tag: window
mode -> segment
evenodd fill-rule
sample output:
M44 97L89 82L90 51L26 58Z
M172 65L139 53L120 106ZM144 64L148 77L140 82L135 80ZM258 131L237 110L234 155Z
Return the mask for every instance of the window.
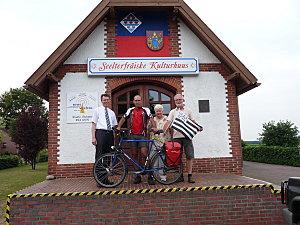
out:
M202 113L210 112L209 100L198 100L199 108L199 112Z
M170 111L172 107L172 97L166 94L159 91L160 90L155 90L149 89L148 94L149 92L149 101L150 109L152 114L155 114L154 109L154 108L156 104L160 104L163 105L164 109L164 113L165 115L169 114Z

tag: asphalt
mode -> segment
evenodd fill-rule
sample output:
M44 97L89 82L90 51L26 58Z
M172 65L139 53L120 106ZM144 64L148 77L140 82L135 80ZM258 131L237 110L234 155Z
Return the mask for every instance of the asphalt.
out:
M279 165L260 163L247 161L243 161L243 175L247 177L253 178L272 183L272 184L280 186L281 182L289 179L289 177L300 177L300 167L295 167Z

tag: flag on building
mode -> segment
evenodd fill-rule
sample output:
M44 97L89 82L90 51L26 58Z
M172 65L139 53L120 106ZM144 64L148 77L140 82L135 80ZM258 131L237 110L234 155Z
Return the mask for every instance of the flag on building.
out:
M191 120L184 114L179 114L174 120L172 124L171 123L171 128L172 128L178 131L184 135L187 138L191 140L197 133L203 130L202 126Z
M150 11L131 10L133 11L125 10L117 10L116 25L116 57L170 57L170 43L169 18L170 14L169 11L163 9L155 11L148 12ZM153 47L149 47L149 43L155 46Z

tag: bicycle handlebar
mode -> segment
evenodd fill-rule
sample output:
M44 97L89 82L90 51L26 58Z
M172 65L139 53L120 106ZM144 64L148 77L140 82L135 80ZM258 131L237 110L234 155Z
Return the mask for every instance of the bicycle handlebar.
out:
M158 130L153 132L154 134L158 134L158 135L162 133L164 133L164 131L162 130Z

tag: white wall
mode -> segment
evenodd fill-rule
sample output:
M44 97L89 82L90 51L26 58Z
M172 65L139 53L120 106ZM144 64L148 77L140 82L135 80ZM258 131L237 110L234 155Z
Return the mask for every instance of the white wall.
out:
M198 76L183 76L184 95L187 107L191 108L196 121L203 126L204 130L195 136L193 140L195 151L195 157L198 158L225 157L231 157L230 150L229 133L228 131L229 127L227 111L226 82L222 76L217 72L201 72ZM198 100L209 100L210 108L210 113L199 113Z
M91 123L87 123L67 124L66 106L67 100L67 92L98 92L99 98L102 93L105 93L105 77L88 77L87 73L67 73L60 83L60 103L59 108L60 112L59 121L59 151L58 164L94 163L95 148L91 143ZM101 22L95 29L86 39L71 55L63 64L87 64L87 59L94 57L105 57L104 43L104 39L106 35L105 28L105 22Z
M98 92L99 98L102 93L106 92L105 91L105 77L88 77L87 73L67 73L65 77L61 80L60 84L59 93L60 98L59 109L60 116L59 117L59 151L58 164L65 164L88 163L93 163L95 154L95 147L91 143L91 123L87 123L67 124L66 106L67 104L67 92Z
M183 76L183 88L187 107L191 108L194 114L196 120L205 130L199 134L197 134L193 141L195 149L195 157L198 158L225 157L231 157L230 150L229 132L228 131L229 127L227 111L227 105L226 82L219 72L200 72L200 74L196 76ZM179 21L181 52L181 57L198 57L200 64L209 63L221 63L218 59L187 26L183 21ZM209 100L210 108L210 113L199 113L198 100Z
M220 62L214 55L200 40L186 25L186 24L181 21L179 21L179 28L181 47L181 57L198 57L200 65L202 63L220 63Z
M87 64L87 58L97 57L98 58L105 57L104 44L104 40L106 33L104 30L105 26L105 22L102 22L101 24L96 27L96 28L87 38L71 55L64 63L65 64Z

